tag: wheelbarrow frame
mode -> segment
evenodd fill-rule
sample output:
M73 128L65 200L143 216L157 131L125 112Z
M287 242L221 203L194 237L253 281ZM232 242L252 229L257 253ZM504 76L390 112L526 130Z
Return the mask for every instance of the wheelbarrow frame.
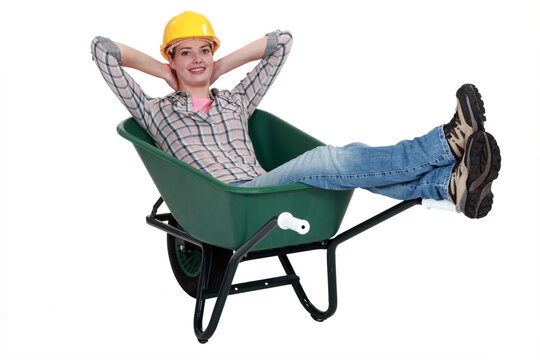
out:
M210 245L191 236L185 232L166 223L173 217L171 213L156 213L164 200L160 197L153 207L151 213L145 218L148 224L164 231L173 236L201 247L202 251L202 265L197 293L194 317L194 331L199 343L206 343L215 331L219 322L227 297L231 295L288 285L292 286L301 304L311 315L314 320L321 322L333 315L337 308L336 250L338 245L349 239L414 206L422 203L422 199L416 199L404 201L329 239L305 244L287 246L279 248L257 250L253 249L278 226L277 220L279 214L273 217L245 242L240 248L235 251L228 264L223 279L219 288L207 288L208 277L212 260L211 256ZM295 272L287 255L312 250L326 250L328 291L328 308L324 311L320 310L311 303L300 282L300 278ZM236 284L232 283L239 264L245 261L265 258L278 256L286 275ZM217 298L209 321L205 329L203 329L203 318L205 307L205 301L211 298Z

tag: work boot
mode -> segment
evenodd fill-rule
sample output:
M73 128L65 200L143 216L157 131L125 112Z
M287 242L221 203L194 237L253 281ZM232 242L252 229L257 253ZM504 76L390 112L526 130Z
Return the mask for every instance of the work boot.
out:
M496 141L492 135L484 131L477 131L470 136L467 142L465 150L465 154L460 163L456 164L452 172L449 188L449 195L450 199L460 211L470 218L481 218L487 215L491 209L493 201L493 194L491 190L492 181L497 178L501 164L501 160L500 151Z
M457 101L456 112L450 122L444 126L444 132L453 154L456 160L460 160L463 156L465 146L470 135L476 131L484 131L484 127L483 123L486 119L484 114L485 110L483 102L477 88L471 84L465 84L458 89L456 93Z

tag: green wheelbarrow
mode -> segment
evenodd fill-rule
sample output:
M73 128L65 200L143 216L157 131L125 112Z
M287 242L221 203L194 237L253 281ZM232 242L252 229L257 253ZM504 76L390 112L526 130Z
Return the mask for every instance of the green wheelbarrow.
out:
M287 285L291 285L303 306L316 321L323 321L335 313L337 306L337 293L335 252L339 244L407 209L421 203L421 199L404 201L336 236L354 190L332 191L297 183L284 185L254 188L235 187L221 182L157 148L152 140L132 117L117 125L121 136L132 142L161 195L146 218L147 223L166 232L169 257L173 272L182 289L195 298L194 331L199 342L206 343L216 329L228 295ZM323 143L267 112L256 110L249 120L249 134L253 142L257 158L264 169L268 171ZM327 251L328 308L324 311L318 309L309 300L288 258L288 254L317 249ZM243 283L232 284L234 276L240 262L278 256L286 275ZM205 299L217 298L211 316L205 329L202 325ZM171 213L157 213L164 201Z

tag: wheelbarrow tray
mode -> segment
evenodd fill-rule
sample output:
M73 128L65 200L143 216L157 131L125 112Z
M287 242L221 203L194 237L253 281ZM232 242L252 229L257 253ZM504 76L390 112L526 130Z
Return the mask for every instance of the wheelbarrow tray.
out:
M132 142L171 213L187 234L208 244L234 250L239 248L272 217L283 212L290 212L296 217L307 220L311 226L309 233L305 235L277 228L257 245L253 250L262 250L310 243L331 238L338 231L354 190L340 191L331 191L299 183L253 188L245 188L228 185L168 154L158 148L150 137L132 117L118 124L117 130L121 136ZM264 169L268 171L324 143L312 137L268 112L257 110L249 120L249 134L253 143L257 158Z

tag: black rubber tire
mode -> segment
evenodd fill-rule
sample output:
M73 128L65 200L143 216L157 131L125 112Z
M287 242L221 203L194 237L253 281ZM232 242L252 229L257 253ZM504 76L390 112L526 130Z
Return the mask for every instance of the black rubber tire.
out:
M199 280L199 275L194 277L187 274L180 265L177 255L177 238L167 233L167 245L169 258L172 269L176 279L183 290L189 295L196 299ZM229 261L234 251L210 245L211 255L211 261L207 286L207 288L212 288L219 287L223 278ZM190 252L195 251L202 251L202 249L196 245L186 242L184 251ZM177 227L178 225L177 221L173 218L168 222L172 226Z

